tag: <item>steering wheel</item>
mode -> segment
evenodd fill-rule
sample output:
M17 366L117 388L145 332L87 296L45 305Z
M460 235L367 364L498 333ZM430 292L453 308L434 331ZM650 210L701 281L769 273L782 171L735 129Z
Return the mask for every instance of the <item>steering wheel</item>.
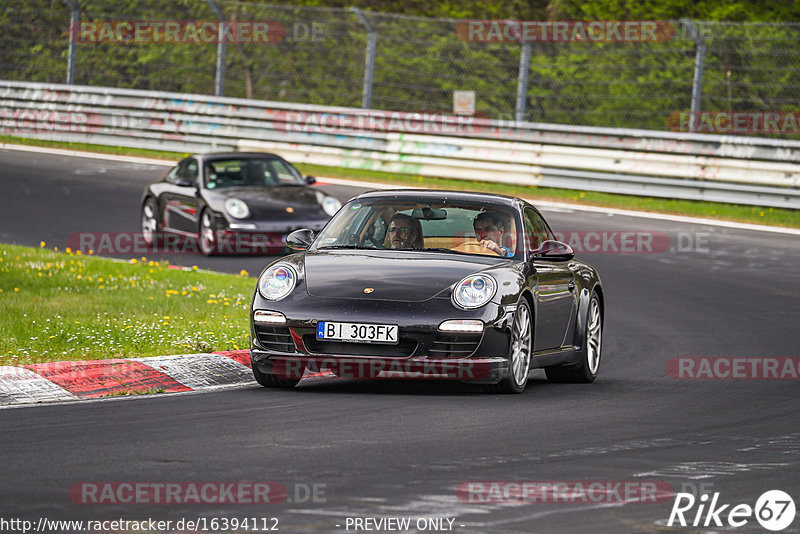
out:
M478 241L465 241L454 247L451 247L452 250L459 252L488 255L494 256L498 256L495 252L487 248L482 246Z

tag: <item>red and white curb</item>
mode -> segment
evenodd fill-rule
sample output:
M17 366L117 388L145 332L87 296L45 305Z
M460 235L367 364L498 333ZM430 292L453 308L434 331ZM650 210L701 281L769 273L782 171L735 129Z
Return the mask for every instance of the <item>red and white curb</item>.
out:
M183 392L227 386L255 383L250 367L249 349L211 353L87 361L39 363L20 367L0 366L0 405L12 405L96 398L133 392Z

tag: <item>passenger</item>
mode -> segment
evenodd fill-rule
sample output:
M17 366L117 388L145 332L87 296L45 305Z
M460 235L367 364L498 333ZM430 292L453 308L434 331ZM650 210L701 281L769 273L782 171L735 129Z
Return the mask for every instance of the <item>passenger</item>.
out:
M421 224L418 219L402 213L396 213L391 219L388 230L390 240L389 244L392 249L423 249L423 244L422 231Z
M506 224L504 219L501 215L491 212L481 212L473 219L473 226L477 239L482 246L492 251L501 256L508 257L514 256L514 252L507 248L501 245L504 234L506 230Z

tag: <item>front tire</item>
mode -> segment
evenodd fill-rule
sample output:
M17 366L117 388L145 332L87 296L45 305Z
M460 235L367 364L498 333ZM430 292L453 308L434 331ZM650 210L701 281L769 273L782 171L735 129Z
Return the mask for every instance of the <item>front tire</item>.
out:
M550 382L565 383L591 383L596 379L600 362L602 347L602 315L599 297L593 291L587 312L584 342L580 352L580 363L576 366L563 366L545 368L546 376Z
M200 251L207 256L212 256L218 254L218 244L216 231L214 227L212 214L208 209L204 209L200 217L199 234L198 238Z
M532 315L528 302L523 298L519 303L513 318L509 356L509 373L498 383L488 387L490 392L503 393L521 393L527 385L532 353Z
M159 226L157 202L151 197L146 200L142 207L141 220L141 228L143 240L148 247L154 248L157 243L158 237L160 233Z
M302 378L282 378L275 375L261 372L258 368L256 364L252 364L252 370L255 379L261 386L269 388L291 388L297 385Z

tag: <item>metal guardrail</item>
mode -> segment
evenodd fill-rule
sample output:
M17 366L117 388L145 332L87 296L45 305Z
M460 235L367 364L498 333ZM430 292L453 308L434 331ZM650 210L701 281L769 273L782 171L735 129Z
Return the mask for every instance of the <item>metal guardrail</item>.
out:
M800 208L800 142L783 140L514 122L420 113L399 113L182 94L80 86L0 81L0 133L42 139L187 152L218 150L263 150L279 153L291 161L410 174L617 193L792 208Z

